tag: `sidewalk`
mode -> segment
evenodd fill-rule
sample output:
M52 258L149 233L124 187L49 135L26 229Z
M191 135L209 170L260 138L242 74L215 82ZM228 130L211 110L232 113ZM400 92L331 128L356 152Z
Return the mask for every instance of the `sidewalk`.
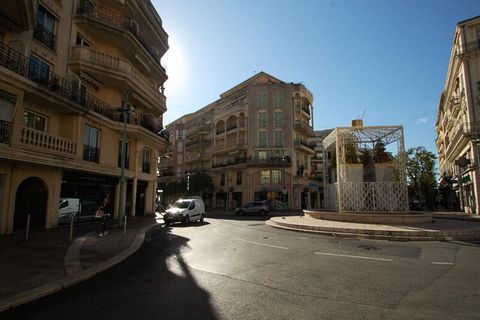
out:
M147 231L153 227L161 225L162 221L150 216L143 216L127 222L127 231L124 241L123 228L118 228L115 221L110 221L108 235L102 238L98 237L99 231L99 223L97 222L79 224L74 226L74 240L69 244L69 226L61 226L55 229L34 231L30 233L29 240L25 240L25 233L18 233L0 237L0 299L0 312L61 290L84 280L88 279L122 261L139 249L143 242Z

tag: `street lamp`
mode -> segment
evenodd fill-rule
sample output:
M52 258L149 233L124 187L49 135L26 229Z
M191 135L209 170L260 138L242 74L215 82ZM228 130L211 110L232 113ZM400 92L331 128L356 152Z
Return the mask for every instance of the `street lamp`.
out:
M129 92L125 90L124 94L124 98L122 103L122 107L116 110L123 113L123 127L121 145L121 162L120 185L120 200L118 221L118 225L121 226L123 220L125 215L126 190L125 168L126 160L127 121L129 113L133 112L134 108L129 106L128 102L128 98Z

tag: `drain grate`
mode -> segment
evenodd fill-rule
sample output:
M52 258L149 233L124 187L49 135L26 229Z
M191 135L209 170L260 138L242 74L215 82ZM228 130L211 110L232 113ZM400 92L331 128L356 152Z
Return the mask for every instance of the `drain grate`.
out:
M359 248L366 250L372 250L376 251L377 250L381 250L381 248L369 245L360 245Z

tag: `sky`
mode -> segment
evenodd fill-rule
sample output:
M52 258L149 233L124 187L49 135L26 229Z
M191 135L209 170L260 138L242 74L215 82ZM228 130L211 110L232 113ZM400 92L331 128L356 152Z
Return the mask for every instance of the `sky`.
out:
M151 0L163 21L163 27L168 34L170 48L162 59L169 78L165 84L167 111L164 115L164 123L168 124L184 115L195 111L218 99L220 94L261 71L287 82L303 83L314 95L314 129L319 130L341 126L349 126L352 119L363 117L364 125L404 125L405 148L423 146L436 154L434 128L440 95L443 89L456 23L480 14L480 0L474 0L298 0Z

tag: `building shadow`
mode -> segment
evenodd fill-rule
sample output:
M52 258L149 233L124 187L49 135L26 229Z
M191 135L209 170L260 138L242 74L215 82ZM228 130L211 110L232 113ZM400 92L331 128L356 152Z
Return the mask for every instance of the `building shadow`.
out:
M302 215L300 211L296 212L288 211L270 211L267 215L263 215L251 213L251 214L247 213L242 215L238 215L234 213L212 213L206 212L206 218L209 219L233 220L240 221L266 221L273 217L284 216L297 216Z
M7 311L0 314L0 319L113 319L214 319L218 318L211 303L210 294L198 284L194 274L183 258L184 251L188 251L188 239L184 237L173 235L170 228L156 228L146 236L146 240L138 251L121 263L89 280L44 298Z

